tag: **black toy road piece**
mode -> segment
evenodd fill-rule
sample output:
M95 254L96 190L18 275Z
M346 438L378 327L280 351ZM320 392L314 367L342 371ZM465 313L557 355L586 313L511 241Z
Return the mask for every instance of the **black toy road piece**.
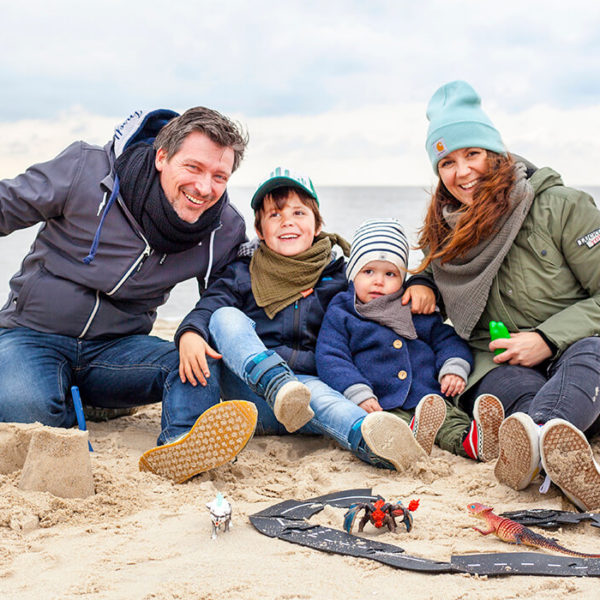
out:
M375 502L380 497L372 495L370 488L344 491L313 498L304 501L288 500L277 504L250 516L250 521L262 534L322 551L370 559L397 568L414 571L437 573L468 573L482 575L508 575L591 576L600 577L600 559L585 559L557 556L531 552L523 553L501 553L453 556L450 562L437 561L408 555L399 547L355 536L336 529L310 524L307 520L328 505L340 508L349 508L351 504Z
M547 528L556 528L563 525L576 524L586 520L592 520L591 526L600 528L600 514L596 513L580 513L569 511L546 509L531 509L501 513L501 516L508 518L518 523L528 526L535 526Z

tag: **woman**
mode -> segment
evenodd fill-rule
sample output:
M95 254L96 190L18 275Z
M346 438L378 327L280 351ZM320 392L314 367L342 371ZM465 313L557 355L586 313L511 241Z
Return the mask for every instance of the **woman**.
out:
M590 433L600 422L600 258L600 213L589 195L564 186L559 175L549 168L537 169L519 157L508 154L496 129L481 108L480 97L467 82L455 81L441 87L431 98L427 112L429 124L426 148L439 181L420 234L419 246L427 255L418 270L431 276L439 289L446 312L460 336L469 341L475 357L474 371L460 400L468 408L469 400L483 393L496 395L503 403L507 416L499 430L500 454L494 471L499 480L515 489L525 489L538 472L540 460L547 475L580 509L589 510L600 507L600 471L583 431ZM502 321L510 332L510 339L489 340L489 322ZM418 304L416 287L408 292Z

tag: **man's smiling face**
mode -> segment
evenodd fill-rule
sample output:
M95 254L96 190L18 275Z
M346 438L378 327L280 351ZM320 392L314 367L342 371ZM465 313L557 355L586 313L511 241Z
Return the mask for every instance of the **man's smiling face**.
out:
M155 165L160 177L160 183L167 199L181 220L194 224L205 211L216 203L224 193L233 168L234 152L232 148L219 146L203 133L195 130L185 138L179 149L171 158L167 158L167 153L163 148L159 148L156 154Z

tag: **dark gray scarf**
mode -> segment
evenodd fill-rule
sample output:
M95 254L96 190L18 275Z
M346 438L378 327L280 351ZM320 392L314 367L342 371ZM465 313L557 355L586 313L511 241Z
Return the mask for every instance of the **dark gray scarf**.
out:
M417 338L416 330L413 321L411 311L410 304L402 305L401 298L404 292L404 287L397 292L392 294L388 294L372 300L367 303L363 303L355 296L355 310L361 316L391 329L400 336L411 340Z
M151 247L159 253L175 253L184 251L195 246L219 225L221 212L226 202L228 192L224 193L217 203L202 213L201 217L194 224L181 220L166 197L160 183L159 173L155 167L155 150L151 145L142 142L129 147L116 161L115 166L120 182L120 193L126 206L142 229Z
M434 280L443 298L447 314L460 337L468 340L486 305L493 280L523 223L529 211L534 198L534 191L526 176L526 166L522 163L515 164L516 178L510 194L511 210L499 221L497 233L481 242L464 256L443 264L436 258L432 263ZM443 216L450 227L454 228L460 215L446 209Z

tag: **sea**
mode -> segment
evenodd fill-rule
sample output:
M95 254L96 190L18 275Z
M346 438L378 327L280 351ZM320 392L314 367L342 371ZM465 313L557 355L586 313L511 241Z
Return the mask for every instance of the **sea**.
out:
M396 218L402 223L411 245L415 244L430 196L430 190L423 186L371 187L357 187L325 186L317 189L319 195L321 212L325 221L324 231L339 233L350 241L354 230L365 220L372 218ZM0 241L0 306L4 305L9 289L8 281L19 270L21 261L27 252L39 227L38 225L14 232ZM180 284L173 289L167 303L158 309L158 318L172 322L178 322L192 309L199 297L197 281L191 280ZM249 203L255 188L247 187L229 187L229 198L245 218L248 238L255 237L253 226L253 214ZM593 196L600 207L600 186L588 187L578 187ZM409 266L416 266L422 257L418 251L411 251Z

